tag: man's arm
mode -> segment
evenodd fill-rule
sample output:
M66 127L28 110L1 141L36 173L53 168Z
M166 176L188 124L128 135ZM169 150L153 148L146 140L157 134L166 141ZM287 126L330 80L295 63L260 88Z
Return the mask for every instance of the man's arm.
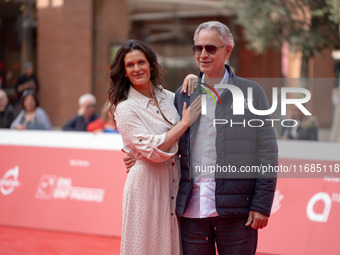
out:
M30 88L30 83L28 82L26 82L17 86L17 92L21 93L22 92L25 90Z
M260 229L267 226L274 197L276 186L276 175L266 176L259 175L256 179L255 187L248 218L246 225L256 229ZM256 144L257 148L256 153L257 161L257 165L270 165L274 167L278 165L278 152L277 141L275 131L269 122L264 121L265 125L257 129L257 135ZM260 89L257 99L257 109L261 110L265 109L269 109L269 103L263 89ZM269 116L257 116L257 118L263 119L263 120L272 118Z
M78 118L79 117L78 115L76 116L69 121L63 126L62 130L67 131L73 131L75 130L75 126Z

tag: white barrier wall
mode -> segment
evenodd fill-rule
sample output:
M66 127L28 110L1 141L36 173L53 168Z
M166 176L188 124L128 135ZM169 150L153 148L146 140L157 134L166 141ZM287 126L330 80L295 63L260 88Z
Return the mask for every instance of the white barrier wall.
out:
M122 142L119 134L99 134L75 132L47 131L24 131L0 130L0 225L23 227L114 236L120 236L121 226L121 212L122 194L126 176L126 171L123 163ZM276 194L268 227L259 231L259 241L258 252L273 254L340 254L340 249L337 244L340 233L340 178L324 178L327 174L340 177L339 167L340 161L340 144L315 142L279 141L279 166L283 169L290 169L291 173L279 173Z

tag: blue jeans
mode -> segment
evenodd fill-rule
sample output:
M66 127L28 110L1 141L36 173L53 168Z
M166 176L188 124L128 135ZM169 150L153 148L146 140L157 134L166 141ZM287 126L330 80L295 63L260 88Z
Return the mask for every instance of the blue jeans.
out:
M239 218L231 217L227 218L217 217L204 218L200 219L196 218L187 218L181 217L181 230L183 251L183 255L216 255L215 241L219 255L251 255L255 254L257 245L257 230L244 226L248 218Z

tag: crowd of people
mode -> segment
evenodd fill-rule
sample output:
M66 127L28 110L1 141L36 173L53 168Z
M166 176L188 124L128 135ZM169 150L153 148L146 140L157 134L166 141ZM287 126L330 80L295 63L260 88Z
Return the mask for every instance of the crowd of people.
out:
M39 86L38 80L34 72L34 66L32 62L27 62L24 66L24 73L18 77L17 83L15 85L15 99L13 105L9 103L9 98L5 90L0 89L0 128L3 129L28 130L52 130L52 125L49 117L47 113L39 104L38 96ZM108 102L103 106L101 116L96 115L96 97L91 94L87 93L79 97L79 108L77 114L63 125L62 130L69 131L83 131L113 133L118 133L114 119Z
M20 96L19 106L14 106L9 103L8 95L5 90L0 89L0 129L31 130L52 130L53 128L49 117L45 110L41 107L40 107L37 93L32 89L27 89L22 92ZM79 97L79 108L77 114L70 120L66 122L62 128L65 131L86 131L98 133L98 132L113 133L118 133L109 104L106 102L102 109L102 113L100 117L95 113L96 99L94 95L87 93ZM19 112L15 109L19 108Z

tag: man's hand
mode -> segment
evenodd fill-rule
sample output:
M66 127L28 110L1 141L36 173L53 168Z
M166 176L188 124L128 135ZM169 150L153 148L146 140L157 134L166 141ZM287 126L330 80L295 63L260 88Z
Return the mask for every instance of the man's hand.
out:
M129 154L126 154L126 156L124 156L123 161L124 159L124 163L127 169L127 173L129 173L130 168L134 166L136 161L135 157ZM126 153L123 148L122 151L122 152Z
M251 210L250 210L249 214L248 219L245 225L247 226L251 226L254 229L261 229L267 226L269 217L261 213Z
M86 104L85 106L84 104L80 106L78 110L78 115L83 116L85 112L86 108Z

